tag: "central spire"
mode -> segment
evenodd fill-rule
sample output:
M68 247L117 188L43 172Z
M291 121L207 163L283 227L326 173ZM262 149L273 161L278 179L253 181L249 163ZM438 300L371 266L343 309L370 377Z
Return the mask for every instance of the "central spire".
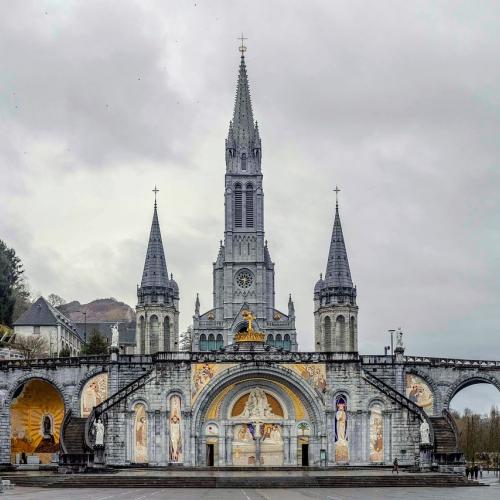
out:
M236 143L239 146L248 145L253 139L255 126L253 118L253 113L247 73L245 61L244 52L241 55L235 103L232 122L233 136Z

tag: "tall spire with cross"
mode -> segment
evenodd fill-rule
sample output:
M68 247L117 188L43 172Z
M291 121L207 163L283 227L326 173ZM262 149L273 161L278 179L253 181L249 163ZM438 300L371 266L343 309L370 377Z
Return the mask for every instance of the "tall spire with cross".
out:
M329 286L340 287L338 286L353 288L346 248L343 235L339 212L338 195L340 190L337 185L334 190L336 197L336 205L333 230L331 240L325 276L325 281Z
M141 284L141 288L146 287L168 287L169 280L165 255L161 234L157 210L157 194L160 190L155 186L152 191L154 194L154 210L145 262Z

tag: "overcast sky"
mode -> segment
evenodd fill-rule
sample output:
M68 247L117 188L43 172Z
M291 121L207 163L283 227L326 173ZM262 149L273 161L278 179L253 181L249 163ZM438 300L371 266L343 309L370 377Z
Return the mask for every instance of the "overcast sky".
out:
M333 218L335 185L340 185L341 216L353 278L358 288L360 352L382 354L390 328L403 327L407 354L500 359L500 166L500 3L483 1L261 1L65 1L1 2L0 9L0 237L21 256L34 294L56 293L68 300L86 301L111 296L135 306L152 214L154 184L159 185L159 215L169 268L181 288L181 330L190 323L197 291L204 311L211 306L212 267L223 231L224 143L233 106L239 60L237 36L243 31L248 38L247 64L254 109L262 137L267 240L276 266L276 306L284 310L290 291L295 299L300 349L313 349L313 285L325 268ZM482 404L495 393L482 391Z

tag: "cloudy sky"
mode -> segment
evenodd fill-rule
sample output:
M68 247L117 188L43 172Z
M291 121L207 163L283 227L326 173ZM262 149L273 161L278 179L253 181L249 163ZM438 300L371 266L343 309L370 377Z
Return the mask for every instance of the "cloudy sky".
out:
M223 232L224 141L232 111L239 58L237 36L243 31L248 38L247 62L255 114L262 136L267 239L276 265L277 308L285 308L289 291L295 299L300 349L313 349L312 289L325 267L333 217L335 185L339 184L342 221L353 277L358 287L360 352L382 353L390 328L403 327L408 354L500 359L500 165L500 32L500 3L489 1L271 1L25 1L0 3L0 236L21 255L34 294L56 293L69 300L85 301L111 296L135 306L136 283L140 280L151 218L154 184L159 185L159 214L169 267L181 287L181 329L189 324L197 291L204 310L211 306L211 270ZM497 393L482 389L467 397L468 404L487 404Z

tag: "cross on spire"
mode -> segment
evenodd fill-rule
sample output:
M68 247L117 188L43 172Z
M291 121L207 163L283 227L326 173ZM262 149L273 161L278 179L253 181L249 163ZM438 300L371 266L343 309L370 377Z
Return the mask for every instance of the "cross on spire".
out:
M241 46L240 44L239 51L241 52L242 58L244 54L244 53L247 49L248 48L244 45L244 41L249 39L247 38L245 38L242 33L241 37L237 37L239 38L237 39L241 41Z
M336 196L336 207L338 210L338 193L342 190L340 190L337 185L336 187L333 191L335 192Z
M157 193L159 192L159 188L158 190L156 184L154 188L152 191L154 194L155 201L154 204L155 208L157 205Z

